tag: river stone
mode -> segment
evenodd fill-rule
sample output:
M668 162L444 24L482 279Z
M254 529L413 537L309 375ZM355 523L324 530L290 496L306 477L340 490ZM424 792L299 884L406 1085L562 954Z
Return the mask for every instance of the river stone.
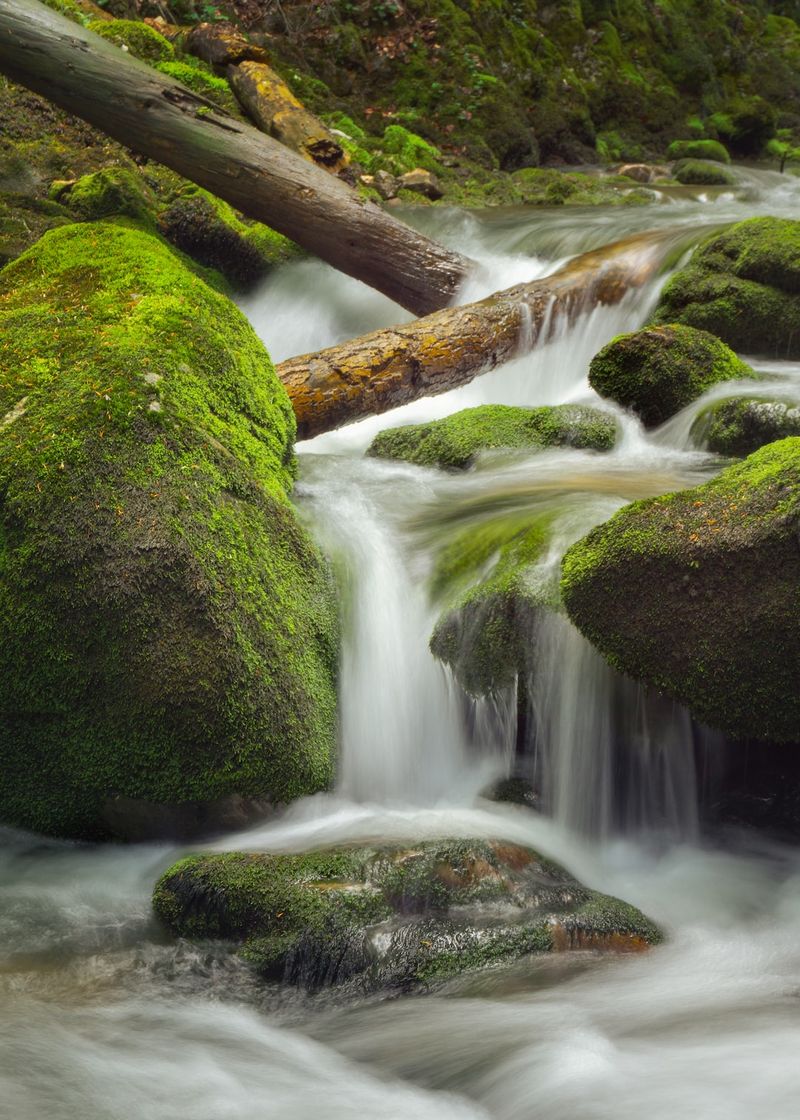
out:
M774 218L756 218L739 223L707 240L696 251L686 267L674 275L664 288L655 316L656 321L662 323L679 322L711 332L738 351L782 358L800 358L800 221Z
M737 398L712 405L701 413L692 428L692 435L696 442L713 452L732 457L748 455L765 445L787 437L800 435L800 406L788 404L784 402L749 398Z
M700 487L631 504L570 548L563 560L562 595L569 617L615 668L649 684L686 705L697 719L736 738L800 742L800 437L794 437L770 444Z
M93 838L192 831L247 818L248 802L260 808L327 787L332 774L336 737L337 607L327 565L297 519L288 497L293 482L295 422L290 402L258 338L236 306L197 276L177 253L154 236L125 225L95 222L53 230L0 274L0 751L0 821L63 837Z
M673 176L680 184L688 185L725 186L734 185L736 181L734 174L729 170L718 163L696 159L684 159L675 164L673 171Z
M570 446L583 449L610 450L617 439L617 425L614 416L595 408L570 404L532 408L501 405L484 405L462 410L440 420L384 430L377 435L368 450L369 455L448 469L464 469L472 465L480 451L494 449L542 448L556 446Z
M175 934L195 940L222 939L233 941L262 976L314 990L355 980L362 990L414 989L482 966L512 962L526 955L571 949L642 950L661 941L660 931L641 912L621 901L587 889L562 868L528 848L499 841L449 839L406 846L336 849L300 855L271 855L242 852L190 856L171 867L156 884L153 901L156 913Z
M646 427L658 426L719 382L758 377L754 370L743 362L720 340L707 332L679 324L672 324L646 328L618 336L599 351L590 363L589 382L600 395L634 411Z

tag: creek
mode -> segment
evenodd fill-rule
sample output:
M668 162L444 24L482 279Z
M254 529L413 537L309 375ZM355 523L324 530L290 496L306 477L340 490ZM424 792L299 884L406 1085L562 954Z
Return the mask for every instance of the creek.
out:
M148 903L155 878L181 853L172 845L80 846L7 831L0 836L0 1115L15 1120L209 1120L412 1118L416 1120L635 1120L795 1118L800 1084L800 851L748 832L700 832L702 788L724 764L720 743L674 704L649 700L637 686L616 676L564 618L554 614L538 638L531 696L531 744L514 763L515 697L491 703L468 701L427 649L438 607L427 591L437 552L459 533L505 515L548 513L552 537L537 577L554 584L565 547L630 500L699 483L723 465L691 445L691 422L708 399L753 391L752 383L715 390L653 433L617 409L621 437L614 451L601 454L567 449L485 455L470 472L455 474L363 457L375 432L397 423L432 419L474 404L600 403L586 382L589 358L614 335L642 324L664 277L612 308L596 308L534 352L464 387L301 444L297 502L341 574L345 628L341 692L341 746L336 790L293 804L283 816L209 845L215 849L297 851L332 843L450 836L499 837L536 847L569 867L584 883L638 905L666 929L667 942L645 955L598 958L590 952L558 955L464 977L429 995L343 1005L324 993L313 998L253 980L245 965L222 946L177 945L155 926ZM483 262L485 292L553 271L564 259L634 232L668 228L677 247L688 234L755 214L797 215L800 180L764 172L742 171L737 192L679 191L648 207L501 211L478 215L423 209L408 218ZM277 361L403 318L389 302L314 261L286 266L243 306ZM480 794L513 766L539 790L539 810L487 801ZM800 402L800 363L756 361L771 396Z

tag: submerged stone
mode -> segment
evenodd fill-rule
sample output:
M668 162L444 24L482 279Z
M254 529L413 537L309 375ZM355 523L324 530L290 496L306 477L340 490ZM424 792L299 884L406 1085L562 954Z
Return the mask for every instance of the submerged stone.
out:
M700 414L692 428L692 436L697 442L713 452L732 457L748 455L765 445L790 436L800 436L800 406L784 402L750 398L738 398L711 405Z
M463 410L440 420L381 431L375 438L368 451L373 456L450 469L463 469L471 466L480 451L492 449L542 448L556 446L566 446L604 451L613 448L617 435L617 427L615 418L599 409L578 405L565 405L530 408L499 405L485 405Z
M530 849L499 841L449 839L406 846L336 849L300 855L242 853L190 856L171 867L156 885L153 901L156 913L175 934L197 940L222 938L236 943L262 976L313 990L352 981L365 990L411 989L442 981L471 969L512 962L529 954L574 949L637 951L659 943L662 935L650 920L628 904L585 888L560 867Z
M686 705L697 719L736 738L800 742L800 548L800 437L770 444L700 487L633 503L571 547L563 560L562 595L569 617L614 667L653 686Z
M756 373L722 342L707 332L679 324L671 324L646 328L616 337L595 355L590 364L589 382L598 393L635 412L646 427L657 427L720 381L757 377Z
M202 281L176 252L155 237L128 226L97 222L53 230L0 274L0 679L0 821L58 836L91 838L218 826L247 805L282 802L327 786L332 772L336 718L337 612L327 566L300 524L288 499L294 473L292 408L263 347L238 308Z
M784 358L800 356L800 230L800 221L767 217L752 219L737 224L706 241L697 249L686 267L674 275L664 289L655 317L661 323L679 322L711 332L738 351Z

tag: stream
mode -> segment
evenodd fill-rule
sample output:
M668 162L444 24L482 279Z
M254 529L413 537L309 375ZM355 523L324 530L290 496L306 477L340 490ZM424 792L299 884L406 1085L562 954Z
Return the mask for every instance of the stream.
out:
M609 308L595 308L537 350L463 387L301 444L296 499L310 528L341 572L345 633L341 688L341 742L336 789L296 803L281 817L208 845L217 850L299 851L332 843L452 836L500 837L539 848L591 886L637 905L667 930L666 944L644 955L605 957L579 951L461 977L432 994L346 1004L253 982L246 965L223 946L175 944L152 921L149 899L155 879L182 853L175 845L81 846L0 830L0 1119L17 1120L489 1120L673 1120L681 1114L707 1120L795 1120L800 1086L800 851L749 832L700 833L698 755L710 782L723 761L716 736L694 725L685 711L616 676L562 615L549 618L537 643L530 706L536 744L514 765L540 792L539 810L488 801L480 795L513 765L515 700L469 702L427 648L441 605L430 599L429 578L438 552L463 531L509 514L549 514L552 538L536 577L554 586L563 550L625 503L710 479L724 462L691 446L691 422L710 399L754 392L752 383L717 388L653 433L616 408L621 435L615 450L603 454L571 449L485 454L472 470L458 475L363 456L375 432L398 423L429 420L475 404L601 403L586 381L589 359L613 336L643 323L664 277ZM495 211L477 215L423 208L407 219L484 263L485 274L464 299L549 273L569 257L638 231L669 229L678 248L690 233L758 214L797 216L800 179L741 168L738 191L676 190L649 207ZM315 261L287 265L242 304L276 362L408 317L386 299ZM759 393L800 403L800 363L753 361L765 377Z

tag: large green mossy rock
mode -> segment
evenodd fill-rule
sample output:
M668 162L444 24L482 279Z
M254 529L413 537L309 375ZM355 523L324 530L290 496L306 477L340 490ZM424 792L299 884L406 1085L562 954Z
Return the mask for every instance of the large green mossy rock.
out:
M238 308L199 279L166 244L135 228L100 222L54 230L0 274L0 821L60 836L103 837L115 832L141 834L219 824L230 806L244 801L283 802L325 786L331 777L335 735L336 611L326 567L287 500L294 472L292 408L264 349Z
M737 737L800 742L800 438L790 438L767 446L701 487L634 503L570 548L563 561L562 596L571 619L613 666L685 703L697 719Z
M314 990L351 981L368 990L415 987L430 984L482 966L511 962L526 955L570 948L624 950L645 948L662 940L659 931L640 911L618 900L587 889L559 867L530 849L497 841L445 840L376 849L339 849L300 855L231 854L191 856L177 863L159 880L154 893L154 911L174 933L194 940L225 939L236 942L261 975Z
M599 394L635 412L647 428L657 426L685 407L715 384L726 381L757 377L756 373L743 362L720 340L707 332L679 324L646 328L616 337L595 355L590 364L589 382Z
M689 185L722 186L735 185L736 179L732 172L718 163L700 159L685 159L678 161L673 170L673 176L680 184Z
M712 139L674 140L669 146L667 153L667 158L675 161L692 160L708 161L726 164L730 164L730 155L724 145L718 141Z
M774 218L758 218L739 223L706 241L696 251L686 267L674 275L664 289L655 316L656 322L667 323L679 322L711 332L738 351L784 358L800 357L800 221Z
M746 456L767 444L792 436L800 436L800 406L778 401L749 398L738 398L720 402L710 406L701 413L692 428L692 436L697 443L716 453L732 457Z
M609 451L617 439L616 419L600 410L578 405L566 405L529 408L500 405L485 405L460 411L440 420L381 431L375 438L368 451L371 456L408 461L414 464L452 469L463 469L471 465L479 451L493 449L540 448L562 446Z

